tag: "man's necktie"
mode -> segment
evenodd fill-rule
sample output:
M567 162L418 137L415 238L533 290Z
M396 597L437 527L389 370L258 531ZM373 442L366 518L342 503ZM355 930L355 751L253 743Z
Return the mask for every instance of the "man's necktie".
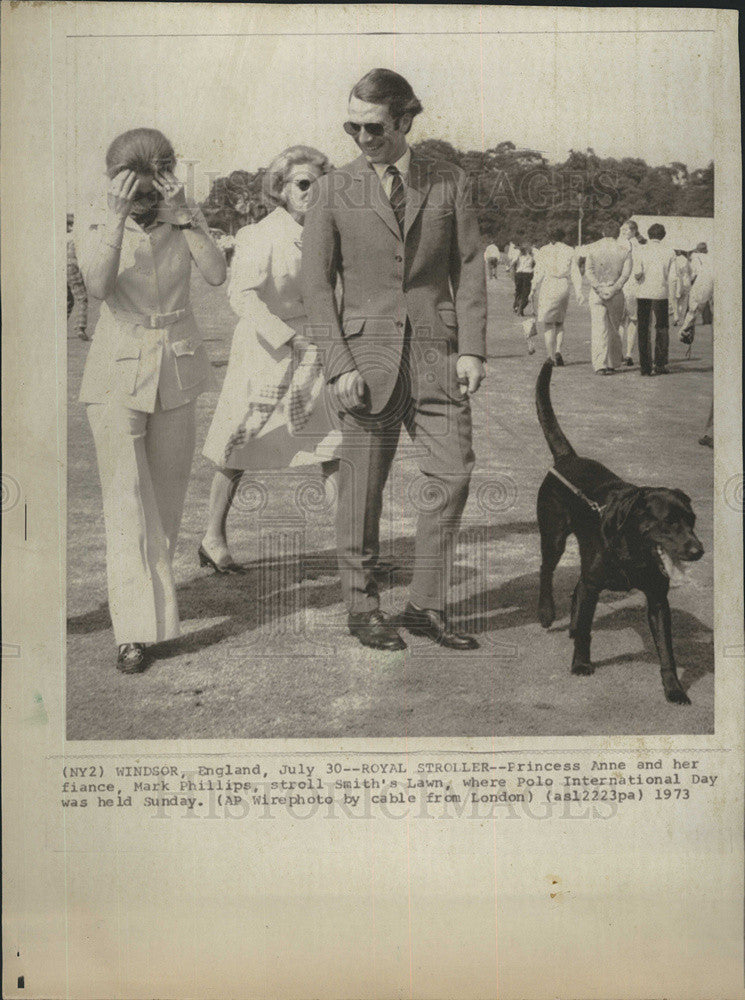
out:
M391 164L387 168L386 173L392 177L392 184L390 196L390 202L392 207L402 234L404 230L404 225L406 198L406 192L402 177L396 166Z

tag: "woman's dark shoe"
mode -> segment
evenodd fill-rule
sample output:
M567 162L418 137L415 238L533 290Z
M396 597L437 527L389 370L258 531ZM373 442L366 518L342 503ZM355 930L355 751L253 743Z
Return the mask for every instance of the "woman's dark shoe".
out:
M632 367L634 363L632 357L628 356L624 359L624 363L626 367Z
M457 633L450 628L442 612L434 609L420 609L409 602L397 623L413 634L427 637L443 647L455 650L471 650L479 648L479 643L474 637Z
M140 643L128 643L119 645L118 649L117 664L117 668L121 673L129 674L142 672L146 667L148 663L148 659L144 644Z
M350 613L348 617L348 627L351 634L357 638L362 645L381 650L392 651L403 650L407 646L396 630L385 618L379 609L375 609L369 612Z
M698 441L699 445L711 448L713 448L713 438L709 435L703 435Z
M217 574L241 574L245 573L245 567L232 561L232 560L225 564L219 564L207 553L201 544L198 550L199 563L201 567L207 566L213 569Z
M566 366L564 360L560 352L557 352L555 358L555 366L560 367Z

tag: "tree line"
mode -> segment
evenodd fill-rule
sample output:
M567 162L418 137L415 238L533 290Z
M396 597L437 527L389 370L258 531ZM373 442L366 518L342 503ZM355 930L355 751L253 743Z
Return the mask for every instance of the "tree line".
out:
M635 214L714 217L714 164L691 171L681 162L652 167L638 157L602 158L591 149L581 151L571 150L563 163L551 163L538 151L518 148L508 140L484 151L461 152L443 140L426 140L413 144L414 150L458 164L467 172L483 238L503 248L510 240L541 243L554 225L563 227L571 244L599 238L606 220L622 221ZM265 167L253 173L237 169L227 176L216 178L202 207L209 224L233 235L240 227L259 220L268 213L261 194Z

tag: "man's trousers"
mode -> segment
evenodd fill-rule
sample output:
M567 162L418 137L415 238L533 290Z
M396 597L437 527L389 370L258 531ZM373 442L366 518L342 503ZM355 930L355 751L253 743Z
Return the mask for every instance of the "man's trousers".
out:
M473 460L470 401L460 393L455 374L455 355L445 359L448 373L440 385L423 379L412 395L405 349L397 386L383 412L374 416L345 412L342 417L337 524L338 557L343 596L349 611L357 613L377 609L379 600L374 571L379 548L379 532L383 493L399 440L402 424L415 444L421 477L408 489L406 514L417 510L415 557L410 600L420 608L444 610L449 587L454 547L460 520L467 498Z
M669 338L668 299L646 299L639 297L637 301L638 342L641 373L649 373L652 368L652 356L650 330L650 316L654 315L655 323L654 365L659 368L668 364Z

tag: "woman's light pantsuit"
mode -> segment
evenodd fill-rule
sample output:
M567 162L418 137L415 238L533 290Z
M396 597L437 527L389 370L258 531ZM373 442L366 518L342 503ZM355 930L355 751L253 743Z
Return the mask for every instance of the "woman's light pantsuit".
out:
M106 538L109 603L116 644L159 642L179 636L179 618L172 564L195 449L195 409L197 397L211 386L211 367L189 304L191 257L183 233L171 223L167 208L163 205L156 223L145 232L133 220L126 220L117 283L102 305L81 385L80 401L85 404L94 440L102 491ZM101 249L106 230L104 222L96 216L81 223L77 235L78 256L84 276ZM192 210L198 227L208 229L195 206Z
M133 410L116 402L87 405L87 413L94 439L101 482L106 533L109 606L117 645L133 642L154 643L179 636L179 619L172 562L180 525L195 445L195 404L193 400L174 409L163 410L158 404L154 413Z

